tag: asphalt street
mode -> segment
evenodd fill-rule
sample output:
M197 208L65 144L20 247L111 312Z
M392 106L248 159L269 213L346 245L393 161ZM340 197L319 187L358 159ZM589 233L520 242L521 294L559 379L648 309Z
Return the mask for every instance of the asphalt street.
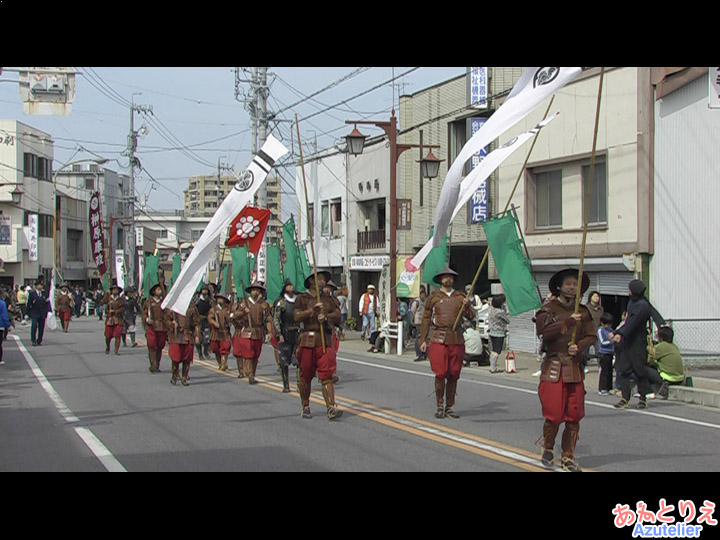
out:
M540 464L538 440L542 425L536 379L492 374L481 368L465 368L458 386L456 409L460 419L435 419L433 376L427 362L413 362L411 358L369 353L344 341L338 362L337 402L346 414L336 421L327 421L318 380L313 381L312 420L301 419L298 393L283 394L271 345L265 345L258 370L259 384L251 386L233 370L218 372L216 363L196 360L191 369L189 387L170 385L170 363L166 350L159 374L150 374L142 335L137 348L121 347L119 356L104 354L103 324L92 316L72 320L69 333L47 331L41 347L30 346L29 326L18 326L4 344L4 365L0 366L0 471L257 472L304 471L337 472L547 472ZM720 426L720 410L655 399L647 411L613 409L613 401L588 390L576 457L586 472L645 472L714 471L720 469L717 441Z

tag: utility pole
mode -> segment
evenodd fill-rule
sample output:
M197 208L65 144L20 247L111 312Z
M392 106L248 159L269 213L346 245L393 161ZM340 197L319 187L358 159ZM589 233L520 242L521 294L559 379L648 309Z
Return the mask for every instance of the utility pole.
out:
M135 220L135 212L134 208L135 200L135 166L139 163L134 155L137 148L137 137L139 132L134 130L134 116L135 112L147 113L152 114L152 106L134 105L134 93L131 98L130 121L130 133L128 139L128 151L130 166L129 185L125 200L129 207L129 221L125 229L125 256L127 271L126 285L136 286L137 282L135 274L137 254L136 245ZM143 124L140 130L143 134L148 131Z
M268 67L254 67L253 68L235 68L236 82L235 97L244 103L246 110L250 113L252 134L252 155L255 156L266 140L268 123L267 101L269 94L269 87L267 81ZM267 190L264 183L255 194L255 203L260 206L267 206ZM242 81L250 84L250 89L247 94L239 90L239 85ZM240 79L240 69L247 75L249 69L251 69L250 78Z

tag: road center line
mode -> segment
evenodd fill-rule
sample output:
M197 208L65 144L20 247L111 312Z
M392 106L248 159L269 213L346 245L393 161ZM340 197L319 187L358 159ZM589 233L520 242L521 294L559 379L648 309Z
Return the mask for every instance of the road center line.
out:
M80 421L67 406L39 367L18 336L10 335L16 342L18 348L23 355L32 372L65 421L70 424L77 423ZM90 429L84 427L72 426L76 433L107 470L109 472L127 472L123 466L93 433Z

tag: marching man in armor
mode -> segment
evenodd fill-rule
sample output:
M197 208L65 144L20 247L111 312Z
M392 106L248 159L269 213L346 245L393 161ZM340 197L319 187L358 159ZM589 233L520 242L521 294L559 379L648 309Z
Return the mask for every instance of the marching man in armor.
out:
M251 295L239 300L231 314L235 330L232 341L233 347L233 353L237 359L239 372L244 369L247 376L249 384L256 384L255 378L257 367L263 344L271 334L272 315L269 305L263 298L262 292L266 290L263 285L256 281L245 289ZM241 358L243 363L241 368Z
M458 273L447 267L434 276L433 281L441 286L440 290L433 292L426 301L419 340L421 344L420 349L423 353L427 352L431 367L435 375L436 410L435 417L440 418L459 418L453 409L455 402L456 388L464 360L464 343L462 321L457 324L457 330L452 330L459 311L469 320L474 320L475 313L464 294L452 288Z
M309 402L312 379L317 375L321 382L323 395L326 405L328 419L333 420L342 416L342 411L336 407L333 377L337 368L336 351L332 344L333 326L341 320L341 313L330 295L320 293L319 302L312 292L316 290L315 274L311 273L305 280L305 286L309 291L298 296L293 314L294 320L303 324L303 330L299 337L298 358L300 373L298 384L302 407L302 418L311 418ZM317 285L320 290L331 277L328 271L317 271ZM321 326L324 338L324 344L321 335Z
M115 338L114 351L114 355L119 355L119 350L123 327L123 317L125 309L125 303L123 298L119 293L123 290L117 283L113 283L110 287L109 291L105 293L102 299L102 303L105 307L106 315L104 332L106 345L105 354L109 354L110 350L110 342Z
M542 337L546 357L542 362L538 392L542 407L542 414L545 419L543 427L543 451L541 461L547 467L553 467L555 439L561 423L566 423L562 438L562 468L571 472L580 472L574 453L579 434L579 422L585 416L584 401L585 394L581 352L596 340L594 324L589 310L584 305L579 305L579 313L574 313L576 292L578 285L578 269L565 269L552 276L549 283L551 297L535 315L537 335ZM591 279L583 272L581 287L581 296L588 289Z
M161 308L164 296L164 285L160 282L150 288L150 295L145 304L143 311L143 319L145 323L146 337L150 365L149 370L152 374L160 371L160 364L162 356L162 352L167 342L167 328L165 318L165 309Z

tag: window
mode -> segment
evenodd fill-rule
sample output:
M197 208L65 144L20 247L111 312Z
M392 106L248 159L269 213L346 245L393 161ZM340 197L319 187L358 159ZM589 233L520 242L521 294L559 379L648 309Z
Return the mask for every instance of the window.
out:
M329 202L324 200L321 204L321 235L330 235L330 221Z
M330 202L330 210L331 232L332 236L338 237L342 236L342 203L339 199Z
M607 188L606 163L595 161L592 185L590 188L590 166L589 164L582 167L583 188L583 215L586 204L586 200L588 189L592 189L588 219L588 225L607 224Z
M48 214L38 214L38 237L51 238L53 237L52 225L53 223L53 216Z
M67 243L65 247L66 255L68 261L83 261L82 252L82 239L83 235L82 230L68 229L67 232Z
M34 154L28 153L24 153L24 175L28 177L37 177L37 158Z
M307 238L314 235L313 230L314 232L314 204L310 203L309 205L308 203L308 233Z
M534 174L535 184L535 224L536 228L553 228L562 226L562 172L560 169L536 173Z

